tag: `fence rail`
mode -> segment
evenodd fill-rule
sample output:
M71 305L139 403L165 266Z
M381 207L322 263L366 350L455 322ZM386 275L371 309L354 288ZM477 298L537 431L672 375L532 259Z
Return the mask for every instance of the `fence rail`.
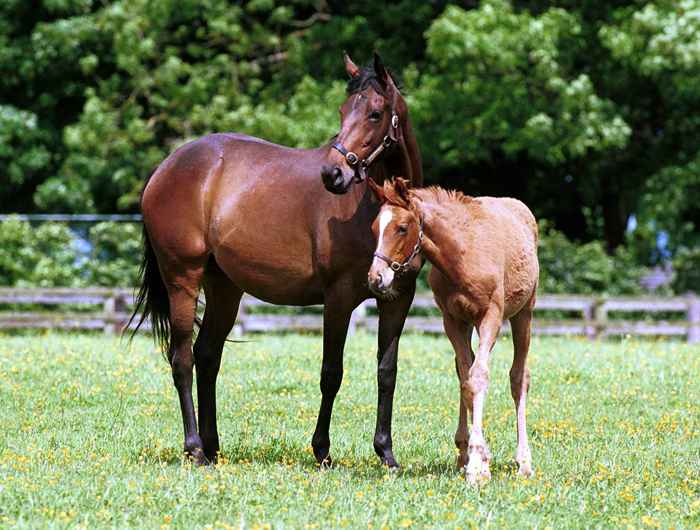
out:
M684 337L691 343L700 343L700 298L695 296L667 298L637 297L599 297L567 295L541 295L535 308L534 333L545 335L582 335L592 339L618 335L667 336ZM69 329L102 330L107 333L117 333L126 326L133 302L133 289L87 288L58 288L44 289L0 288L0 329L48 329L52 328ZM280 331L320 332L322 328L320 305L302 309L271 305L246 295L243 299L234 331L236 335L253 332ZM442 322L430 295L417 295L406 323L407 330L429 333L443 333ZM377 330L376 304L375 300L368 300L355 310L351 323L351 332L358 329ZM143 329L150 330L150 324L146 322ZM508 323L504 322L504 331L508 331ZM663 319L652 318L660 313Z

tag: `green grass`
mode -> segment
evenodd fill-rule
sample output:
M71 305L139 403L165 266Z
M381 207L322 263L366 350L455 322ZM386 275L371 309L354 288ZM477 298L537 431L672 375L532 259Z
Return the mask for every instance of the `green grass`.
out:
M361 334L348 340L344 382L336 402L331 433L335 469L319 472L309 447L319 402L320 338L308 336L259 336L251 343L227 345L218 388L223 463L214 468L194 468L180 456L182 440L180 413L168 368L150 341L140 337L130 348L114 339L91 336L50 334L30 337L0 337L0 527L272 528L473 528L661 527L698 528L700 518L700 350L680 343L628 341L597 343L576 339L538 339L533 342L530 363L533 376L528 415L536 477L527 481L514 475L515 419L507 380L511 351L509 339L500 340L494 351L485 422L486 436L493 454L493 481L480 489L470 488L454 467L456 451L452 440L457 421L458 389L451 350L446 339L406 335L402 341L394 419L394 448L403 470L393 474L380 466L372 448L376 397L374 337Z

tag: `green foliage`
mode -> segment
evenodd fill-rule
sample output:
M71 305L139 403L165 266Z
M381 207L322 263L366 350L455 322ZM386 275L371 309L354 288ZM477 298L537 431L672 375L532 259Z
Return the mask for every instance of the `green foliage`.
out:
M676 255L673 260L674 277L673 288L676 293L683 294L689 292L700 294L700 246L693 248L682 248Z
M77 235L62 223L44 223L36 227L27 222L14 218L0 222L0 285L26 287L133 286L137 284L138 271L142 249L140 224L132 223L101 222L90 228L88 236L91 250L89 256L82 255L78 250Z
M73 236L66 225L47 223L35 229L27 222L12 218L0 222L0 285L11 286L63 287L76 286L82 282L76 266L77 258Z
M618 249L614 254L609 255L600 241L578 244L571 241L562 233L552 228L545 222L540 222L540 239L538 251L540 266L540 279L539 290L544 293L611 294L637 294L642 292L640 280L646 269L638 264L631 252L625 249Z
M89 237L92 248L90 259L87 266L88 285L103 286L134 286L138 284L138 273L142 248L142 239L140 226L134 223L101 222L90 228Z
M135 211L144 180L166 155L187 140L215 131L238 131L292 146L309 147L325 142L338 128L337 108L343 97L344 74L340 52L347 49L358 62L367 60L375 48L403 79L428 181L479 195L516 196L573 240L604 240L608 254L632 241L644 244L634 250L644 265L660 259L653 247L658 231L668 232L671 252L698 244L700 221L700 138L698 66L700 62L700 0L638 2L491 0L476 2L405 0L390 3L253 0L232 3L226 0L44 0L37 2L0 2L0 211L93 212ZM632 214L641 230L630 239L625 232Z
M455 6L449 6L427 31L428 70L421 78L414 98L418 125L429 163L437 169L462 165L466 162L487 159L497 148L509 156L526 153L535 160L555 164L583 156L589 151L603 151L624 146L630 134L629 126L615 113L612 102L599 98L589 77L575 72L572 55L580 45L577 41L581 30L577 17L561 9L553 8L538 16L514 11L507 0L488 0L477 9L467 11Z

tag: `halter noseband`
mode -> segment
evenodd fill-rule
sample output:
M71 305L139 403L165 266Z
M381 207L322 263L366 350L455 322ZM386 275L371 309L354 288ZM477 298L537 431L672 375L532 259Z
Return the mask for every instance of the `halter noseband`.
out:
M388 131L378 146L372 151L368 157L364 159L360 159L358 155L352 151L347 150L340 142L333 143L332 147L341 153L344 157L349 166L353 167L358 166L357 173L354 180L358 183L362 182L367 176L367 169L383 151L398 142L396 131L398 130L399 120L398 116L392 108L392 115Z
M423 226L423 217L420 218L418 239L410 255L402 262L397 262L378 252L374 252L374 256L386 262L393 271L398 275L405 274L410 269L410 264L416 256L420 254L422 247L422 242L424 233Z

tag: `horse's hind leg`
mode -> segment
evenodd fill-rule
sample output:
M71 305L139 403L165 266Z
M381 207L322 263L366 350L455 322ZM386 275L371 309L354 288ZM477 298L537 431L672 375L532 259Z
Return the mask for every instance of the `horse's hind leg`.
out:
M526 365L530 342L532 313L532 302L516 315L510 319L514 346L514 358L510 373L510 384L511 392L515 405L517 417L517 447L516 458L519 468L519 475L528 477L533 475L531 454L526 427L526 399L530 383L530 372Z
M452 317L444 313L443 318L444 329L455 351L455 362L456 370L459 381L460 394L459 421L455 435L454 440L459 453L457 460L457 466L460 470L467 466L469 437L468 428L468 407L467 398L465 394L468 375L469 370L474 360L474 354L471 347L471 337L473 326L452 318Z
M217 266L212 259L207 268L203 282L206 301L204 316L194 347L194 360L196 368L199 420L199 433L203 445L204 455L209 462L215 462L219 448L216 412L216 381L220 366L222 353L226 338L235 322L242 293Z
M163 279L168 292L170 311L171 338L168 356L171 364L174 384L177 390L181 409L184 431L184 451L200 464L206 462L200 437L197 431L197 424L192 395L193 365L192 338L196 307L200 284L204 266L200 264L178 269L177 273L170 273Z

